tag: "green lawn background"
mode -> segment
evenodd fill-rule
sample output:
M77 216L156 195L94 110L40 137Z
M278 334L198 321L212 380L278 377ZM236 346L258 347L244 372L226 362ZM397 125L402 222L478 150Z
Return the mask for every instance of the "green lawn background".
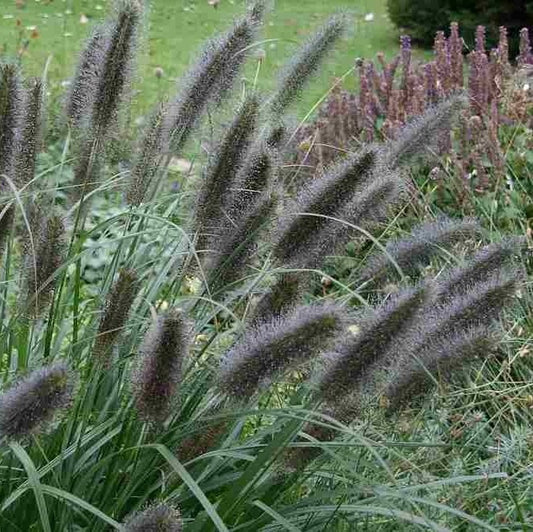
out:
M263 42L258 47L265 55L258 78L259 88L267 90L275 83L279 68L308 34L330 14L341 11L349 16L349 31L303 98L297 114L303 115L327 90L337 78L352 69L356 57L372 58L380 50L390 57L398 50L398 31L394 29L387 17L385 0L330 1L318 0L278 0L272 2L262 36ZM77 53L96 22L108 14L112 4L110 0L0 0L0 42L5 56L11 56L28 44L21 58L25 74L39 76L49 58L49 90L56 94L64 91L75 65ZM159 99L175 91L176 81L194 59L203 41L217 32L223 31L235 16L243 11L245 4L244 0L221 0L216 9L205 0L153 0L150 4L146 31L141 50L141 58L136 77L134 97L136 113L145 113ZM251 84L255 76L257 62L251 61L244 76ZM157 67L163 68L164 76L158 80L154 72ZM348 86L354 82L353 74L347 77Z

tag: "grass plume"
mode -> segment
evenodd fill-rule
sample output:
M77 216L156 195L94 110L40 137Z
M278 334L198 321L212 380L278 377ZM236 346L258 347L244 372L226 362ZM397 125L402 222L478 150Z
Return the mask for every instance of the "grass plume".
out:
M227 132L211 161L199 191L193 227L197 237L197 248L201 250L208 247L212 242L213 236L218 237L221 224L225 225L227 215L226 210L232 203L235 191L237 173L244 163L246 155L254 134L258 117L259 101L255 96L250 96L242 105L236 117Z
M362 187L371 177L376 169L378 154L375 149L369 149L353 155L336 166L322 178L318 180L303 191L289 208L289 213L282 218L278 228L273 253L280 263L295 266L301 266L301 258L310 252L313 241L320 230L332 222L325 217L340 217L342 212L355 203L356 198ZM322 216L306 216L306 214L317 215Z
M268 225L273 216L277 203L276 195L265 194L254 203L249 211L243 213L244 218L236 221L236 227L229 223L225 225L226 229L214 244L214 251L209 255L206 265L208 283L212 289L216 287L226 287L239 280L245 273L246 267L252 261L254 253L257 249L257 241L259 233Z
M248 55L248 50L254 40L263 13L262 2L257 2L251 9L248 15L237 21L231 29L223 35L208 42L199 59L185 76L184 85L172 105L168 117L169 122L168 127L171 132L171 147L175 154L180 152L206 107L210 101L220 101L232 86L240 70Z
M107 358L123 329L127 321L130 310L138 291L138 281L136 272L131 269L121 269L117 280L110 290L105 303L98 330L95 342L94 353L98 358L107 362Z
M101 78L106 55L110 42L110 37L109 26L103 24L97 26L90 37L87 41L80 55L76 71L71 83L65 106L65 113L72 125L78 128L86 128L89 124L92 111L96 97L97 90L100 78Z
M180 532L183 530L182 525L182 521L180 513L178 509L164 503L160 503L149 507L142 511L135 514L128 519L124 525L124 532Z
M129 205L137 206L147 199L147 194L159 167L162 158L168 147L168 134L165 118L167 111L167 105L163 104L159 104L154 114L153 114L139 146L135 162L131 170L129 186L126 195L126 200Z
M42 429L44 424L52 420L58 410L64 409L69 405L72 398L73 386L72 377L66 365L62 363L58 363L37 370L17 383L0 396L0 437L10 439L19 440Z
M443 248L445 249L456 243L480 234L481 228L476 220L467 218L459 220L441 219L416 226L407 237L387 241L384 252L370 258L361 275L362 280L373 278L376 282L385 277L398 266L405 274L413 274L421 266L428 264L431 258Z
M146 335L140 350L143 357L134 378L134 391L136 408L143 420L151 422L162 422L169 414L176 391L182 375L183 366L188 354L190 339L189 325L180 310L172 309L163 315L159 316Z
M318 69L321 63L343 33L346 25L343 16L333 16L316 32L308 40L291 60L285 69L280 80L279 85L269 104L272 114L281 117L286 110L300 95L309 79Z
M346 324L346 314L339 306L332 305L317 305L298 308L287 314L251 327L245 333L242 339L224 355L219 371L219 386L222 391L238 398L246 398L259 391L260 387L289 369L293 369L308 361L330 345L336 336L342 333Z
M109 30L109 43L106 49L101 72L97 80L97 85L94 100L91 122L92 127L98 136L107 135L110 127L115 119L131 75L132 64L136 49L138 28L141 16L141 8L134 0L125 0L120 3L116 20Z
M349 394L368 368L373 365L386 353L389 348L411 325L413 321L422 319L420 312L429 299L428 287L420 287L415 289L406 290L390 300L381 307L361 319L357 325L358 331L353 338L348 338L339 345L333 353L324 356L324 369L318 384L320 396L329 402L342 402L345 396Z
M495 339L485 327L480 327L466 330L432 343L423 350L415 352L410 352L408 356L403 356L395 369L389 372L389 377L383 387L382 393L389 412L393 412L401 407L411 403L429 390L437 377L444 378L449 377L450 373L459 367L464 368L466 364L476 357L486 358L493 349Z
M449 300L467 292L468 289L485 280L493 278L499 275L503 268L512 263L514 258L518 255L520 250L527 243L524 238L516 237L518 238L508 238L496 243L490 244L482 248L464 265L451 270L445 273L442 279L439 280L438 286L439 298L442 300Z
M466 105L468 99L461 94L457 94L450 97L425 111L422 115L414 119L401 130L395 140L389 142L387 157L388 165L392 168L404 165L410 161L413 157L425 154L431 147L435 146L441 135L449 135L451 123L458 111Z
M25 268L26 286L26 298L25 307L27 312L34 317L39 317L52 297L58 280L57 271L63 265L65 252L65 228L61 216L54 214L41 221L41 225L37 228L37 232L34 236L34 254L27 255Z
M8 190L3 175L7 175L11 179L13 179L13 172L14 158L17 147L20 126L22 115L23 93L18 68L13 64L7 64L0 65L0 179L1 177L0 187L3 191Z
M41 146L43 114L43 85L40 79L36 79L32 80L29 88L25 91L24 110L20 136L19 147L17 151L16 170L15 174L17 183L19 187L27 185L33 180L35 172L36 158Z

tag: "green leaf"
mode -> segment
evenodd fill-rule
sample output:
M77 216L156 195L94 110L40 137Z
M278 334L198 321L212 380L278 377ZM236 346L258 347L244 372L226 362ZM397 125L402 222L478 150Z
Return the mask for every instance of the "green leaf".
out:
M228 529L214 507L205 494L178 459L173 455L167 447L161 444L148 444L140 447L143 448L152 448L158 451L189 488L203 507L219 532L229 532Z
M97 508L76 496L70 493L55 487L47 485L41 485L42 491L56 498L63 499L83 509L88 511L113 527L118 530L124 530L120 523L119 523Z
M44 496L43 487L40 482L37 470L33 462L22 446L16 442L11 442L9 445L13 452L21 462L28 476L28 480L34 494L40 517L42 528L44 532L51 532L50 522Z

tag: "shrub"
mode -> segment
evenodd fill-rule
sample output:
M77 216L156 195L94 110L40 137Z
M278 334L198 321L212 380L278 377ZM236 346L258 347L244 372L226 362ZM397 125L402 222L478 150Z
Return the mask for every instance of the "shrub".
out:
M489 47L495 46L498 40L499 27L504 26L512 33L511 50L513 54L518 54L518 31L523 27L531 27L533 23L533 3L529 0L477 0L467 3L456 0L441 0L434 2L427 0L388 0L387 5L389 14L393 23L403 31L409 32L413 38L425 45L431 44L434 34L438 31L443 30L453 21L457 22L463 27L463 34L467 45L470 49L474 47L476 29L479 24L486 26Z
M396 296L386 290L373 293L364 288L388 278L387 268L360 272L368 278L334 302L328 296L306 305L306 276L350 241L372 240L401 201L404 185L399 166L418 149L420 136L432 137L444 127L461 98L446 100L397 137L394 143L365 147L349 155L293 199L280 178L279 124L263 112L256 94L246 94L229 126L223 129L201 176L180 193L161 191L171 154L179 154L210 102L222 103L228 96L263 15L262 3L254 6L224 35L210 42L171 105L159 105L138 144L136 163L124 178L125 202L97 230L113 228L112 255L97 286L87 286L82 277L88 254L84 246L93 231L86 223L92 200L116 182L105 150L111 129L119 130L142 11L138 0L121 0L113 20L91 39L81 59L67 109L73 139L76 194L66 198L55 189L40 189L40 174L29 192L1 187L4 212L11 212L16 220L4 237L0 326L2 394L0 398L0 527L23 530L179 530L189 525L198 530L338 529L398 523L435 524L423 510L413 509L402 486L395 492L390 486L392 468L375 465L396 459L398 444L389 456L356 427L371 420L370 412L397 416L409 406L416 407L439 375L468 376L463 367L498 339L497 322L521 285L512 244L489 248L442 280L428 275L410 287L404 272L405 288ZM18 110L21 82L16 68L2 69L2 95L11 116L1 124L8 133L0 138L7 184L17 183L17 155L25 154L24 183L37 154L15 141L38 127L34 90ZM415 278L421 268L452 243L471 249L466 237L479 234L475 223L441 221L414 229L411 242L384 247ZM291 104L341 31L342 21L334 17L312 36L286 70L271 104L278 112ZM359 463L366 464L363 478L388 487L381 506L352 476ZM300 453L302 435L317 421L323 426L309 429L318 453ZM363 445L347 440L350 453L331 451L329 444L355 433ZM451 526L481 520L451 507ZM331 462L316 472L310 461L322 452ZM285 467L288 457L306 472L293 474ZM412 251L409 262L399 258L406 247ZM456 482L445 465L444 482ZM193 212L186 216L180 211L190 204ZM333 481L325 471L336 469ZM484 483L492 476L477 475ZM389 492L400 499L392 504Z

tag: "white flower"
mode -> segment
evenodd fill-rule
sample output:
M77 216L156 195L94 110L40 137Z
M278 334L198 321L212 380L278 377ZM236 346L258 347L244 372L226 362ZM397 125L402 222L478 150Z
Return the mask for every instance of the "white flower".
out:
M374 20L374 15L373 13L369 13L365 15L364 20L366 22L370 22Z

